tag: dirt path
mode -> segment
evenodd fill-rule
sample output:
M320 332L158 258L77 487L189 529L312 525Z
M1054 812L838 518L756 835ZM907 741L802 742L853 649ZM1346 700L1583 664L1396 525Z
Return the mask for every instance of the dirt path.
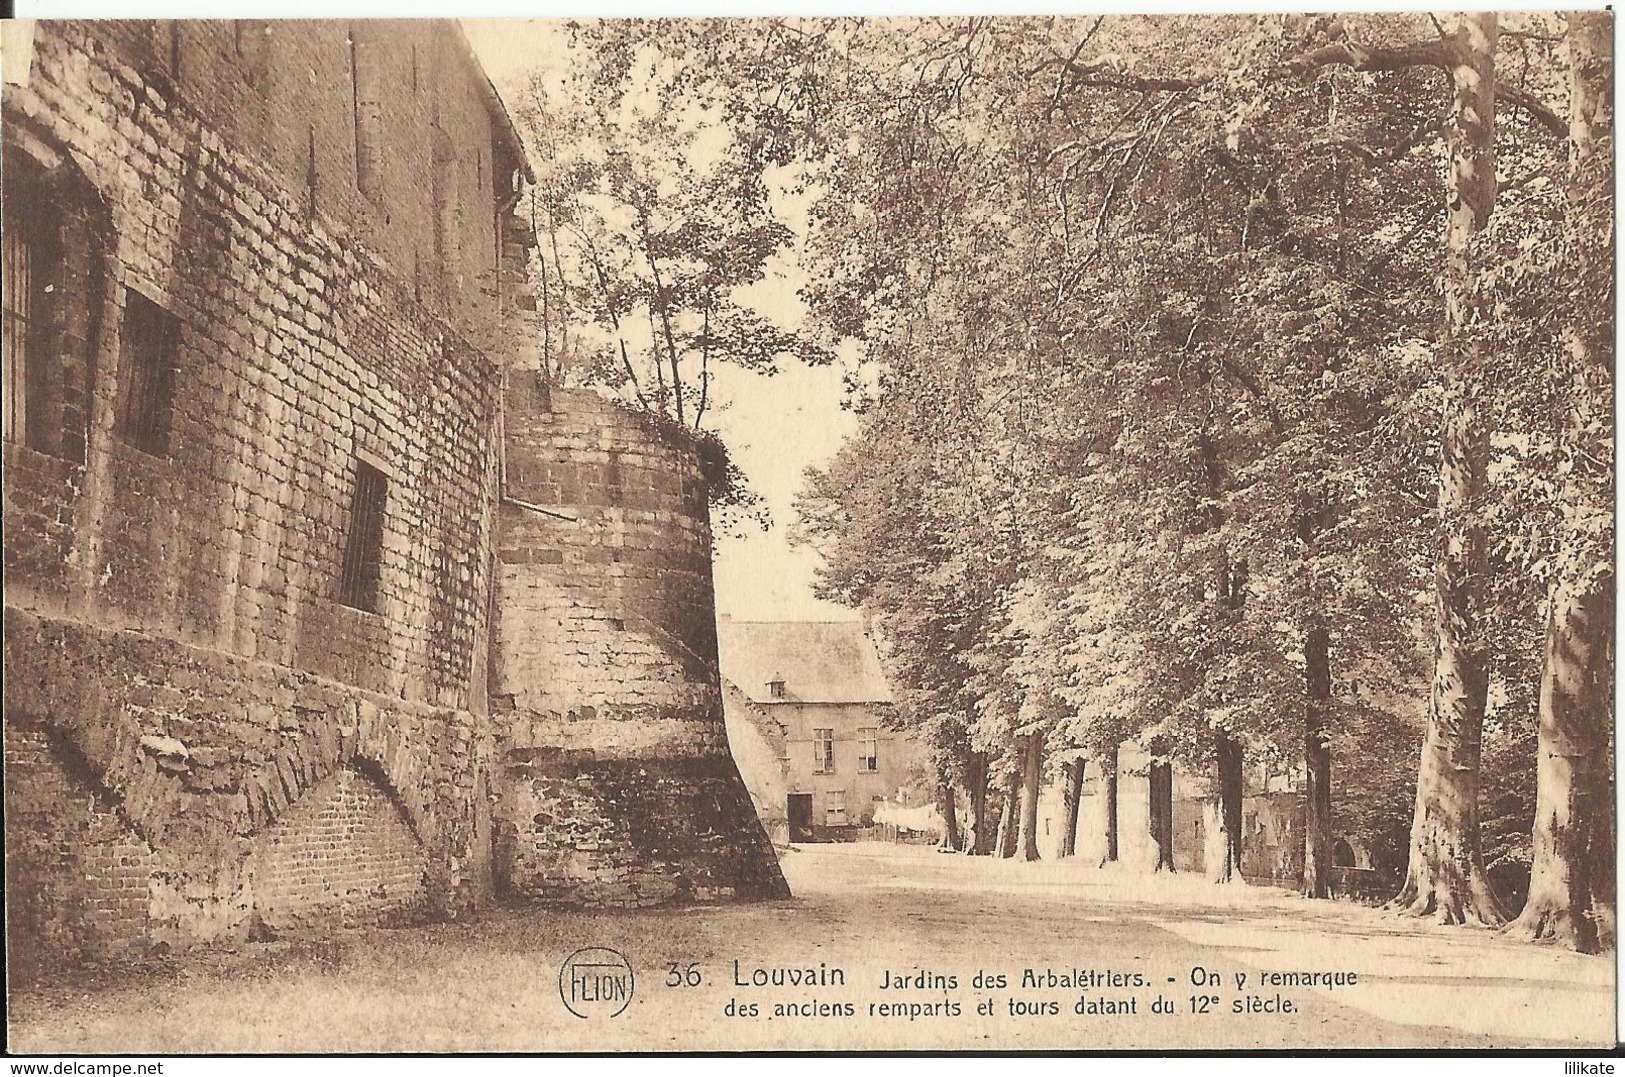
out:
M473 922L350 935L334 946L245 950L88 991L57 989L19 995L12 1011L11 1050L33 1052L672 1050L987 1048L1441 1047L1597 1045L1613 1041L1613 961L1514 944L1485 933L1433 928L1344 905L1309 903L1280 891L1214 887L1195 879L1153 879L1071 863L1027 865L968 860L905 846L808 847L784 860L796 899L767 905L597 913L542 910L497 913ZM567 955L582 946L610 946L626 956L637 976L631 1002L619 1017L577 1019L561 1003L559 969ZM1354 973L1353 986L1288 988L1261 985L1265 971ZM1144 987L1050 987L1075 973L1143 978ZM811 985L747 986L756 973L824 969ZM1135 1013L1077 1013L1080 998L1100 1010L1134 1003ZM728 1016L728 1002L759 1007L755 1017ZM927 987L882 988L882 982L923 977ZM692 965L703 984L668 986ZM1004 987L977 987L977 973L1005 977ZM1204 1014L1192 1013L1192 996L1216 995ZM1218 974L1219 986L1197 989L1192 975ZM1150 1012L1159 994L1175 1006L1173 1015ZM1269 1012L1235 1012L1252 997ZM852 1017L828 1012L850 1003Z

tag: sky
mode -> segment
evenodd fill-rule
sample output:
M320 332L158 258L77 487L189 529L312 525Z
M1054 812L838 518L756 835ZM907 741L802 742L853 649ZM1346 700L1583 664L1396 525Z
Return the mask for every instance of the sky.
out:
M814 598L812 587L818 557L814 551L789 545L786 525L795 519L792 503L806 467L825 463L856 425L853 415L840 409L841 372L838 367L812 368L793 363L771 378L731 369L715 383L733 403L716 425L754 490L766 500L775 524L768 533L754 532L738 537L719 534L716 540L716 598L718 611L742 620L813 620L856 619L857 612Z
M856 426L855 416L841 408L844 363L815 369L786 358L776 376L763 376L725 365L717 368L711 390L720 407L713 409L711 426L721 435L752 489L762 498L772 519L771 529L735 535L719 533L716 538L715 578L717 611L741 620L856 620L858 612L817 599L812 589L819 558L814 550L793 547L788 540L789 525L796 519L793 504L806 468L825 464ZM539 67L557 67L562 61L562 23L548 20L463 21L464 30L500 93L517 73ZM768 279L750 288L750 304L780 325L793 326L804 310L795 292L800 278L794 265L781 261ZM803 209L785 200L780 212L794 219Z

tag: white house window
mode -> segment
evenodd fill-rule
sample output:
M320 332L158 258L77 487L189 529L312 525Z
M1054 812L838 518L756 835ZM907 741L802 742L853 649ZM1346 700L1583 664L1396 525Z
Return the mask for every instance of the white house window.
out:
M873 772L878 770L877 739L877 730L873 727L862 727L857 730L859 757L858 765L860 770Z
M834 771L834 744L833 729L821 728L814 730L814 767L816 772L825 773L830 773Z
M846 814L846 794L844 790L833 790L826 793L826 825L833 826L845 825L847 821Z

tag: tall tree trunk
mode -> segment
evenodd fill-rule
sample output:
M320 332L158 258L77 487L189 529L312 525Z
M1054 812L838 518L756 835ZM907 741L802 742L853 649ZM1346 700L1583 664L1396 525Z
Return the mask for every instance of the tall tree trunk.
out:
M1489 566L1484 518L1485 476L1489 458L1488 426L1482 413L1484 344L1477 323L1494 316L1485 310L1475 271L1472 240L1488 221L1495 199L1494 109L1497 18L1493 12L1463 15L1449 43L1455 100L1447 128L1450 154L1446 264L1444 278L1447 324L1440 350L1445 379L1438 504L1441 533L1435 571L1437 630L1429 723L1420 761L1406 881L1393 905L1406 912L1448 923L1500 925L1506 917L1485 875L1479 830L1478 787L1489 665L1485 610Z
M1309 628L1305 644L1306 684L1304 757L1306 781L1304 868L1304 892L1307 897L1321 899L1329 897L1332 859L1331 784L1331 751L1324 727L1326 701L1330 698L1329 632L1323 625Z
M1007 837L1014 832L1011 820L1012 816L1012 808L1010 798L1006 795L1001 801L997 834L995 839L993 855L1000 858L1012 857L1014 853L1013 842L1007 843ZM1007 851L1007 844L1011 847Z
M1218 792L1218 820L1222 838L1219 862L1208 872L1213 881L1223 883L1241 881L1242 843L1242 804L1244 793L1243 753L1241 744L1223 730L1215 729L1215 757ZM1227 556L1221 560L1217 600L1222 609L1237 618L1244 606L1249 569L1245 559L1232 563ZM1220 496L1217 479L1213 483L1214 498ZM1215 475L1218 475L1215 456Z
M1063 805L1064 827L1062 838L1057 853L1058 858L1070 857L1075 853L1082 788L1086 766L1086 758L1079 758L1067 764L1064 769Z
M1016 855L1018 836L1020 825L1020 796L1022 780L1022 767L1011 765L1007 772L998 838L998 857L1003 858L1012 858Z
M1215 882L1241 882L1243 793L1244 788L1243 753L1240 743L1221 733L1216 740L1217 767L1219 782L1219 819L1223 833L1223 854L1216 870L1211 873Z
M1042 782L1043 752L1045 737L1042 732L1035 732L1026 737L1024 757L1020 835L1021 858L1026 861L1040 860L1037 833L1039 800Z
M989 777L989 764L985 753L973 753L971 762L967 768L967 781L971 815L972 835L967 850L971 855L986 856L992 853L994 846L994 836L989 815L988 795Z
M1608 945L1604 908L1613 904L1614 848L1608 817L1613 809L1607 724L1611 719L1612 674L1609 653L1612 649L1614 598L1610 579L1601 588L1583 580L1560 580L1553 594L1548 619L1540 695L1537 758L1537 793L1530 888L1524 910L1507 930L1522 939L1551 939L1579 952L1596 953Z
M1303 890L1307 898L1324 899L1330 897L1333 838L1331 811L1331 753L1326 724L1331 687L1330 664L1330 636L1324 617L1325 602L1313 565L1317 541L1330 522L1332 497L1324 480L1301 492L1296 526L1308 566L1304 574L1310 583L1304 600L1310 612L1305 621L1304 743L1305 811Z
M1523 911L1507 931L1527 939L1552 939L1569 948L1590 954L1611 945L1615 860L1610 742L1615 598L1611 530L1612 473L1602 462L1610 458L1613 345L1611 313L1575 300L1564 338L1574 378L1564 436L1570 465L1562 493L1561 556L1550 596L1540 688L1537 751L1537 794L1530 889ZM1609 15L1601 10L1568 15L1570 62L1570 167L1566 237L1574 280L1597 286L1575 288L1579 296L1611 297L1612 261L1607 245L1613 221L1608 147L1612 134L1612 59Z
M944 821L943 848L957 852L962 848L957 813L957 798L954 783L950 776L943 775L939 781L939 807Z
M1153 749L1153 758L1148 770L1148 811L1149 831L1155 853L1153 871L1175 871L1173 844L1172 767L1160 750Z
M1118 826L1118 764L1119 748L1115 745L1102 755L1099 765L1102 779L1104 846L1102 863L1117 862L1119 857Z

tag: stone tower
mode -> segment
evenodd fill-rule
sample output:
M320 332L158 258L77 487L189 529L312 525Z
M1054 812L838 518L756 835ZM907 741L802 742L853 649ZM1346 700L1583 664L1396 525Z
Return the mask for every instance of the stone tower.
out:
M787 897L789 890L730 753L724 728L714 609L707 483L694 442L685 432L581 390L549 392L535 371L511 370L504 391L505 463L495 571L491 691L495 751L494 870L498 893L509 900L611 906Z

